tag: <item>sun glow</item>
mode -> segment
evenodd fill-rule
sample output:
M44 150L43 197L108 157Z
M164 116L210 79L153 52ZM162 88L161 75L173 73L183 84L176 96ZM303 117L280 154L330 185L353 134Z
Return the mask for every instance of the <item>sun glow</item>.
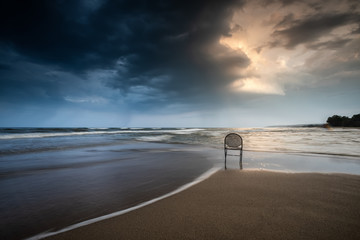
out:
M220 39L220 44L235 51L240 51L245 54L251 60L251 64L245 68L236 69L239 79L235 80L229 87L232 91L241 92L245 92L259 94L270 94L283 95L285 94L280 84L276 82L275 77L276 73L287 68L287 59L281 56L276 59L272 61L263 56L261 52L254 47L250 47L249 44L240 37L238 39L236 35L231 37L224 37Z
M305 64L304 57L301 49L288 50L283 48L269 47L269 43L272 38L272 34L274 30L274 22L278 22L288 13L279 13L273 9L256 8L248 9L244 8L241 12L234 14L231 24L231 29L234 29L230 36L223 36L218 43L232 51L244 54L250 61L250 65L243 67L233 68L232 74L238 75L238 79L229 85L230 89L240 92L246 92L258 94L270 94L285 95L284 85L293 79L283 77L296 72L298 68Z
M254 93L263 94L270 94L281 95L285 95L285 94L281 87L273 83L271 83L265 82L258 78L254 77L250 78L245 78L234 81L230 86L231 91L244 92Z

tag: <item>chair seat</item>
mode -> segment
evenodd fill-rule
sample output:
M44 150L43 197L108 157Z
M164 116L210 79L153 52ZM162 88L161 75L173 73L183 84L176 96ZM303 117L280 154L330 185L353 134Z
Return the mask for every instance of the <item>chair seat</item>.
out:
M226 149L229 150L241 150L241 147L234 147L226 146Z

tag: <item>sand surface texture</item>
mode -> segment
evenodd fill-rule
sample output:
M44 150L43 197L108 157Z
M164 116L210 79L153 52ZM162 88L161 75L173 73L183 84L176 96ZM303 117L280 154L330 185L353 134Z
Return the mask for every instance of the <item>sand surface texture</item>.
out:
M183 192L140 209L120 216L50 237L49 239L360 239L360 176L336 174L324 174L306 173L292 174L261 171L253 171L221 170L208 179Z

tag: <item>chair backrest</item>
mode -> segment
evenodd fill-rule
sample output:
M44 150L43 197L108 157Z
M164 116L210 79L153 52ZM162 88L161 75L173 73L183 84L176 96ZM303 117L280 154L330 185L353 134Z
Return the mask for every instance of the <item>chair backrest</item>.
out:
M239 135L235 133L231 133L227 135L226 136L224 140L224 148L227 149L242 150L243 141L240 135Z

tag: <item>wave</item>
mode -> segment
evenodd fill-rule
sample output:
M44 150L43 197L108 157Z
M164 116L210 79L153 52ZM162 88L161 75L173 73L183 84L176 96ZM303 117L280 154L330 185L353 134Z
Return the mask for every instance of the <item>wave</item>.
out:
M198 128L191 128L187 129L182 129L166 130L162 130L164 131L175 134L188 134L197 133L197 132L205 130L206 129Z
M171 139L173 137L169 135L160 135L158 136L144 136L136 138L138 140L143 141L156 142L167 141Z
M270 149L272 148L266 149L247 148L242 151L247 152L251 152L266 153L285 154L305 155L320 156L335 157L339 157L352 158L357 160L360 159L360 155L358 154L340 153L342 152L337 153L331 152L325 152L305 151L301 151L289 149ZM216 149L222 149L221 147L217 147Z
M122 132L120 131L115 132L101 131L96 131L94 132L67 132L47 133L20 133L12 134L0 135L0 139L6 140L9 139L15 139L34 138L38 138L57 137L69 136L82 135L103 134L107 134L112 133L112 134Z
M92 135L101 134L110 134L145 133L158 133L181 134L190 134L195 133L199 131L206 130L204 129L158 129L134 128L74 128L63 128L40 129L34 128L36 129L1 129L0 140L18 139L33 138L63 137L68 136Z
M312 128L310 133L308 128L204 128L100 128L4 128L0 128L0 142L1 140L0 152L6 154L19 151L19 149L29 149L32 151L38 151L38 149L61 148L70 144L78 146L96 142L97 144L106 142L117 143L121 140L152 142L195 144L210 146L220 150L223 145L223 138L229 132L238 132L244 138L244 150L251 151L263 151L295 153L303 153L321 155L334 155L354 157L360 157L360 152L358 146L359 142L360 132L356 130L338 131L332 131L320 128ZM43 140L40 138L50 138L51 141ZM94 137L82 137L80 136L94 135ZM14 139L21 139L18 141L11 141ZM33 143L32 139L37 143Z

